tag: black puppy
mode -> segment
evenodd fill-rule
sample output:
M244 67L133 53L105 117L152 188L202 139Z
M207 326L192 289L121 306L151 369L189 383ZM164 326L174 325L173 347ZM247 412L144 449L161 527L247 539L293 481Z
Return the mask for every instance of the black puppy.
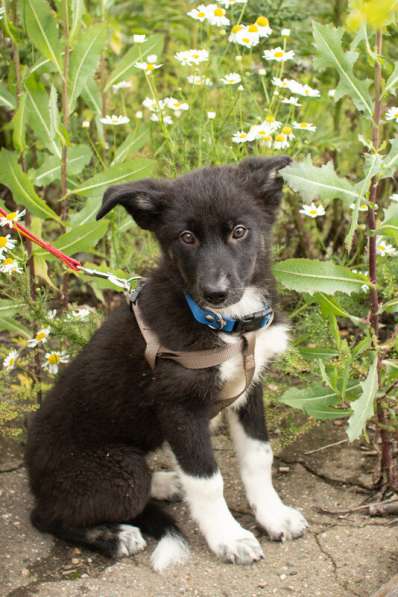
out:
M233 397L245 387L241 352L217 366L193 370L167 359L158 359L153 371L144 359L145 342L128 304L116 309L74 361L67 367L34 418L29 430L26 460L36 504L31 516L34 526L72 543L84 545L110 556L130 555L146 547L140 531L161 540L151 557L154 568L159 571L187 557L189 547L173 521L151 498L168 499L182 487L186 501L211 550L226 561L247 564L264 557L258 540L232 517L223 496L223 482L212 451L209 423L224 388ZM98 219L121 203L140 226L153 231L163 251L160 262L147 279L138 300L145 324L156 333L162 345L173 351L206 350L238 342L251 313L261 313L265 305L276 309L276 295L270 267L271 229L281 197L282 180L277 171L290 163L287 157L245 159L239 166L203 168L174 180L144 180L114 187L106 191ZM273 487L271 477L272 453L266 431L260 378L269 359L287 347L287 327L275 313L272 326L256 328L255 367L251 384L226 411L249 503L258 522L275 541L299 537L308 524L299 512L283 504ZM176 472L150 473L145 456L167 442L176 458ZM232 334L198 322L194 314L210 312L233 323Z

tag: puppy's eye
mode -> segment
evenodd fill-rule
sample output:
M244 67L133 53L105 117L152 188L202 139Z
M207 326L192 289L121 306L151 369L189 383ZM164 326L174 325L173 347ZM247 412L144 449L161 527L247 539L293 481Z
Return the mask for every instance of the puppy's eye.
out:
M245 226L241 225L236 225L232 232L232 238L238 240L245 238L248 232L248 230Z
M180 239L184 244L193 245L197 242L195 235L192 232L188 231L184 231L180 233L179 237Z

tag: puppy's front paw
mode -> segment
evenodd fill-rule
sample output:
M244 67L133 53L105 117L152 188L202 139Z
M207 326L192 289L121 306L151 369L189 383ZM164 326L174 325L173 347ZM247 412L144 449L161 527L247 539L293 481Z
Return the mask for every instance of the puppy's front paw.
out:
M117 537L118 543L116 557L122 557L129 556L143 550L146 546L146 541L142 536L140 530L136 527L130 525L120 524Z
M308 526L307 522L303 515L297 510L281 503L272 507L264 508L261 513L257 512L257 520L261 526L265 529L272 540L282 542L300 537Z
M243 534L227 540L220 539L214 550L217 555L224 561L243 565L247 565L264 558L263 549L253 534L242 529Z

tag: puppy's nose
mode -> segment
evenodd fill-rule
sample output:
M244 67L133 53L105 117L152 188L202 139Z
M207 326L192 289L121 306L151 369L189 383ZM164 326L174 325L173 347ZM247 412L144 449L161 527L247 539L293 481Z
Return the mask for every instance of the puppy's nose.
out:
M223 303L226 299L228 294L227 287L223 285L208 285L203 288L203 298L209 303L214 305L218 305Z

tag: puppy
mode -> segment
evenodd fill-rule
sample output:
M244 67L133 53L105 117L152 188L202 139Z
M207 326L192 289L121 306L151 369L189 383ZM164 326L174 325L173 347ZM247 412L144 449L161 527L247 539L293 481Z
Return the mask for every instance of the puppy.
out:
M241 332L266 306L274 311L273 323L250 331L255 340L254 359L250 382L247 386L241 351L217 365L193 370L166 358L158 358L152 370L144 356L147 346L134 314L127 304L117 307L76 359L66 367L31 423L28 434L26 460L35 506L30 519L39 530L114 557L128 556L146 547L142 532L160 540L151 558L154 569L160 571L187 558L188 544L170 516L162 510L156 499L174 498L181 485L192 515L212 551L225 561L246 565L264 557L259 541L233 518L223 497L223 481L212 451L209 422L222 403L222 394L237 398L225 408L247 496L257 522L274 541L300 537L307 524L301 513L283 504L271 482L272 455L265 424L261 377L268 360L287 349L287 326L276 313L277 298L270 266L271 230L281 197L282 181L277 172L289 163L289 158L248 158L236 166L203 168L171 181L147 179L112 187L106 192L97 219L101 218L117 205L122 205L142 228L152 231L160 244L162 256L142 288L137 301L145 325L169 351L208 351L241 342ZM146 462L147 454L167 443L176 459L176 472L151 473ZM219 321L232 320L235 330L229 333L197 320L194 313L211 314Z

